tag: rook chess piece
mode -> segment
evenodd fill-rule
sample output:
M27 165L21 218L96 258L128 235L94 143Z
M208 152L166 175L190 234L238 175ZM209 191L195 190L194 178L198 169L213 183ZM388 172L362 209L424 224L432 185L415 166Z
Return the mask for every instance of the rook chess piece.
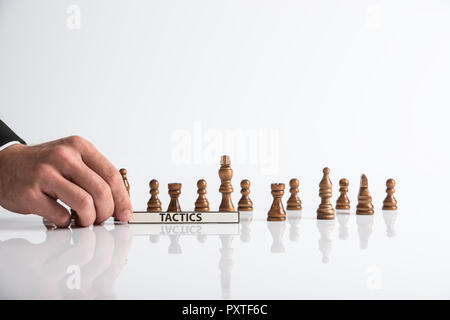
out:
M383 206L382 209L385 210L397 210L397 202L394 196L395 190L395 188L394 190L396 184L394 179L388 179L386 182L387 189L386 190L387 195L383 202Z
M319 191L319 195L321 199L321 202L317 211L317 219L335 219L335 212L331 204L330 200L332 196L332 184L329 178L330 169L326 167L323 170L323 177L319 185L320 189Z
M162 210L161 202L159 198L158 197L159 192L158 187L159 189L159 183L156 179L152 179L149 184L150 190L150 192L149 192L151 196L147 204L147 212L161 212Z
M204 179L200 179L197 183L197 189L198 197L195 203L195 211L205 212L210 211L209 204L208 199L207 201L206 195L207 191L206 190L207 184L205 180Z
M129 195L130 195L130 187L127 177L127 170L123 168L119 170L119 171L121 175L126 189Z
M285 221L286 219L286 213L284 209L282 201L282 197L284 193L285 185L282 183L274 183L272 184L271 185L271 193L273 197L273 202L269 211L267 220L270 221Z
M340 195L336 203L336 209L343 210L349 210L350 208L350 201L347 195L349 182L347 179L344 178L339 181L340 189L339 188Z
M231 164L230 157L226 155L221 157L221 166L219 170L219 176L221 180L221 184L219 190L222 194L222 199L221 203L219 207L219 211L224 212L230 212L234 211L234 206L231 199L231 193L233 192L233 188L231 184L231 180L233 175L233 171L230 165Z
M245 179L246 180L242 180L240 185L241 187L241 192L242 196L239 202L238 203L238 210L241 211L252 211L253 209L253 204L250 198L249 199L250 189L250 181Z
M181 189L182 185L181 183L169 183L168 186L169 191L168 192L170 196L171 199L168 207L167 212L180 212L181 210L179 203L178 198L181 193Z
M302 209L302 205L301 201L298 196L299 190L299 180L294 178L292 179L291 179L289 183L290 187L290 193L291 193L290 197L287 202L287 210L300 210Z
M368 180L364 173L361 177L360 188L358 196L358 202L357 207L356 214L365 215L372 215L374 212L374 208L372 202L372 198L369 191L368 186Z

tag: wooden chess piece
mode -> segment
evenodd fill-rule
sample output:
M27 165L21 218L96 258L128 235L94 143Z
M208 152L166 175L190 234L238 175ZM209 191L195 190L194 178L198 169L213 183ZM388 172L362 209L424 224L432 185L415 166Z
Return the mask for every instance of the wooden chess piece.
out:
M238 211L253 211L253 204L250 198L249 199L250 189L250 181L246 179L242 180L240 184L241 188L241 192L242 196L238 203Z
M195 211L205 212L210 211L209 204L208 199L207 201L206 195L207 191L206 190L207 184L205 180L204 179L200 179L197 183L197 189L198 197L195 203Z
M160 199L158 198L159 190L159 184L158 180L152 179L149 184L150 190L149 192L151 196L147 204L147 212L160 212L162 211L162 207Z
M326 167L323 170L323 177L319 185L320 190L319 191L319 195L321 199L321 202L317 211L317 219L325 219L327 220L335 218L335 212L331 203L330 200L332 196L332 184L330 178L329 180L329 175L330 169Z
M369 191L368 186L368 181L367 177L363 174L361 177L360 188L358 196L358 202L357 207L356 214L363 215L372 215L374 212L374 208L372 202L372 198Z
M222 199L221 203L219 207L219 211L224 212L230 212L235 211L234 206L231 199L231 193L233 192L233 188L231 184L231 180L233 175L233 171L230 165L231 164L230 157L226 155L221 157L221 166L218 173L221 180L221 184L219 190L222 194Z
M168 192L169 194L171 199L168 207L167 212L180 212L181 208L178 200L180 193L181 195L181 190L182 184L180 183L169 183L168 186Z
M292 179L291 179L289 183L290 187L290 197L287 202L287 210L302 210L302 205L301 201L298 196L299 190L299 180L294 178Z
M397 210L397 202L394 196L396 183L394 179L388 179L386 182L386 187L387 187L386 191L387 195L383 202L383 206L382 209L385 210Z
M344 178L339 181L340 189L339 188L340 195L336 202L336 209L343 210L349 210L350 208L350 201L347 195L348 191L349 181Z
M127 170L123 168L119 170L119 171L121 175L126 189L129 195L130 195L130 187L127 177Z
M286 219L286 213L284 209L282 201L282 197L284 193L285 185L282 183L274 183L272 184L271 185L271 193L273 197L273 202L269 211L267 220L270 221L285 221Z

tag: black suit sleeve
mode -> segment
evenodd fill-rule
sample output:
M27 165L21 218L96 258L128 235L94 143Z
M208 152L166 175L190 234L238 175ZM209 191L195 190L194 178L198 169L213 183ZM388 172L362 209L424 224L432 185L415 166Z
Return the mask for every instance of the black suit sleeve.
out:
M27 143L23 140L16 134L1 120L0 121L0 147L8 143L13 141L17 141L23 144Z

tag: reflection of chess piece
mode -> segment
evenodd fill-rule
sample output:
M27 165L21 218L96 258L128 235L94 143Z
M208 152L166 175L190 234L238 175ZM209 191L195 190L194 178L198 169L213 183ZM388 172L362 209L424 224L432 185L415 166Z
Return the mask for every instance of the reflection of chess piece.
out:
M178 234L174 235L169 235L170 243L168 249L168 253L171 254L180 254L182 253L182 249L180 244L179 243L180 235Z
M349 235L349 229L347 225L350 217L350 214L346 213L342 213L338 212L337 214L337 218L339 225L339 237L341 240L345 240L348 239Z
M282 201L282 197L284 193L285 184L281 183L274 183L272 184L271 185L271 191L273 198L273 202L269 211L267 220L270 221L285 221L286 219L286 213L283 206Z
M326 167L323 170L323 177L319 185L320 190L319 191L319 195L321 199L321 202L317 211L317 219L323 219L327 220L335 218L335 212L331 203L330 200L332 196L332 185L331 181L329 177L330 169Z
M149 192L151 196L147 204L147 212L160 212L162 211L162 207L160 199L158 197L159 192L158 187L159 189L159 183L156 179L152 179L149 184L150 190L150 192Z
M150 235L149 238L150 242L153 243L158 243L160 238L159 235Z
M361 215L373 215L374 211L374 208L372 202L372 198L369 191L368 186L368 181L367 177L363 174L361 177L360 188L358 196L358 202L357 207L356 214Z
M170 196L171 199L167 210L169 212L180 212L181 210L178 199L180 194L181 194L181 188L182 184L180 183L169 183L168 186L169 191L168 192Z
M287 202L287 210L302 210L302 204L300 198L298 197L299 189L299 180L294 178L292 179L291 179L289 183L290 187L290 197Z
M290 226L289 231L289 239L294 242L298 241L299 237L299 228L298 226L301 219L301 215L299 214L288 214L288 216L287 218Z
M220 249L220 253L221 257L220 256L219 266L221 283L222 299L229 299L231 296L231 273L233 265L232 264L232 256L233 250L232 245L233 235L219 235L222 246Z
M197 183L198 192L198 197L195 203L195 211L206 212L210 210L209 207L209 203L206 197L206 193L207 193L206 189L207 185L206 181L204 179L200 179Z
M230 157L226 155L221 157L221 166L219 170L219 175L221 182L220 189L219 187L219 192L222 193L222 199L221 203L219 207L219 211L224 212L230 212L234 211L234 206L232 202L231 195L233 191L233 186L232 188L231 180L233 175L233 171L230 165L231 165Z
M389 211L383 211L383 219L385 223L386 227L386 233L389 238L397 236L396 235L395 226L395 222L397 218L397 214L395 212Z
M394 179L388 179L386 182L387 189L386 190L387 195L383 202L383 206L382 209L385 210L397 210L397 202L394 196L395 188L395 184L396 184Z
M319 250L322 254L322 262L324 263L328 263L332 247L332 234L334 227L335 223L334 220L317 220L317 227L321 236L318 242L319 248Z
M241 187L241 192L242 196L239 202L238 203L238 211L252 211L253 209L253 204L250 198L249 199L250 189L250 181L245 179L246 180L242 180L240 185Z
M339 181L340 189L339 188L340 195L336 202L336 209L341 210L349 210L350 208L350 201L347 195L349 182L347 179L344 178Z
M281 253L285 252L285 249L283 243L283 239L284 231L286 227L286 225L285 221L281 222L278 222L268 221L267 224L273 240L271 247L271 252L274 253Z
M372 233L373 225L374 218L373 215L357 215L356 218L358 232L360 240L360 248L364 250L368 248L368 242L369 238Z
M200 243L205 243L207 239L207 235L203 234L197 234L197 241Z
M252 213L248 212L241 212L240 215L240 224L239 222L240 230L240 240L243 242L250 242L251 238L251 231L250 227L253 217Z

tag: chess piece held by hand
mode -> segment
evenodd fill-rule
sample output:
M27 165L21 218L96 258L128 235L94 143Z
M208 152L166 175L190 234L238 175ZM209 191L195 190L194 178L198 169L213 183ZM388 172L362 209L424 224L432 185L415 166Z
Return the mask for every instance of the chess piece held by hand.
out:
M207 201L206 195L207 191L206 190L207 184L205 180L204 179L200 179L197 183L197 189L198 197L195 203L195 211L205 212L210 211L209 204L208 199Z
M363 215L373 215L374 211L374 207L372 203L372 198L369 191L368 186L368 180L364 173L361 177L360 188L358 196L358 202L357 207L356 214Z
M127 170L124 168L120 169L119 171L121 175L126 189L129 195L130 195L130 187L127 177Z
M386 187L387 187L386 191L387 195L383 202L383 206L382 209L385 210L397 210L397 202L394 196L396 183L394 179L388 179L386 182Z
M340 195L336 202L336 209L343 210L349 210L350 208L350 201L347 195L349 183L350 182L346 179L344 178L339 181L340 188L339 191L340 191Z
M269 211L267 220L270 221L285 221L286 219L286 214L282 201L282 197L284 193L285 185L282 183L275 183L271 184L271 191L273 198L273 202Z
M299 180L295 178L294 178L289 181L290 188L290 197L287 202L287 210L302 210L302 205L301 201L298 196L299 190Z
M335 212L331 203L330 200L332 196L332 184L329 178L330 169L326 167L323 170L323 177L319 185L320 190L319 191L319 195L321 199L321 202L317 211L317 219L322 219L329 220L335 218Z
M253 209L253 204L250 198L249 199L250 189L250 181L246 179L242 180L240 185L241 187L241 192L242 196L238 203L238 211L252 211Z
M147 204L147 212L160 212L162 211L162 207L160 199L158 198L159 190L159 183L156 179L152 179L149 184L150 190L150 192L149 192L151 196Z

